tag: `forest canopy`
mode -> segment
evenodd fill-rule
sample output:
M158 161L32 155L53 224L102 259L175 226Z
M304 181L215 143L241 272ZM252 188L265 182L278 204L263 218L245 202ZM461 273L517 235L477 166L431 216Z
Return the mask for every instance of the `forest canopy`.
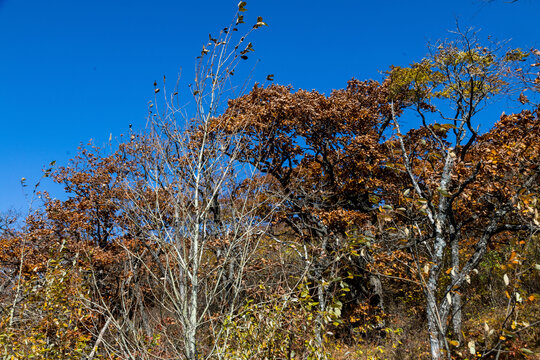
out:
M0 221L1 300L0 343L4 359L435 359L532 359L540 354L540 255L539 251L540 81L540 50L510 48L504 43L483 42L475 32L457 30L453 37L427 47L427 56L408 65L385 68L381 80L351 80L329 94L278 85L269 74L266 85L257 84L240 96L230 97L234 71L254 50L251 35L266 24L262 16L250 25L244 17L246 3L241 1L234 22L204 45L198 59L198 74L190 90L194 110L186 117L177 91L155 85L156 100L150 104L146 131L134 132L112 149L83 145L70 163L60 167L52 163L43 175L64 187L66 199L55 199L37 187L42 204L23 219L7 213ZM486 132L478 131L485 115L503 103L511 105Z

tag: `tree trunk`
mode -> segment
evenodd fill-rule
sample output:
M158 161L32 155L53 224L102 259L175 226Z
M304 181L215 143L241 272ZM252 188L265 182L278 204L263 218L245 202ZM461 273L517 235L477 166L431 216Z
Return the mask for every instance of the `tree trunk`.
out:
M316 339L318 347L322 347L323 343L323 333L325 328L324 317L326 310L326 301L325 296L326 288L324 285L324 280L319 270L316 276L317 286L317 294L319 305L319 313L317 316L317 320Z
M433 293L428 290L427 297L427 316L428 328L430 344L431 356L432 360L437 360L441 359L441 345L439 333L439 324L437 310L437 306L436 299Z
M459 342L462 342L463 339L461 330L462 318L462 311L461 294L457 291L452 293L452 320L454 336L456 336ZM452 260L452 264L453 270L451 273L451 279L453 284L457 283L459 274L459 268L460 264L459 257L459 239L457 236L452 242L451 246Z
M368 280L369 284L369 288L370 294L369 293L370 301L370 305L378 308L382 311L384 311L383 293L382 284L380 278L376 275L370 275ZM387 325L384 319L376 324L376 328L379 330L383 329Z

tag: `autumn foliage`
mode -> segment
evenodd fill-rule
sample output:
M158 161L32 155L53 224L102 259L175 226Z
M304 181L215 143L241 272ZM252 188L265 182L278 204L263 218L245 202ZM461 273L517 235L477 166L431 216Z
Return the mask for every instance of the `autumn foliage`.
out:
M231 43L232 28L224 30L204 48L200 58L204 75L191 91L199 110L182 124L173 105L176 94L160 109L150 108L149 129L112 148L101 149L88 143L67 165L49 167L43 175L64 187L66 197L60 200L38 191L42 204L18 222L8 213L0 223L1 298L0 348L5 359L372 359L379 358L408 359L532 359L540 354L538 305L540 300L539 207L540 137L537 66L540 52L480 45L474 34L460 33L456 40L438 43L423 60L408 67L391 67L380 81L354 79L328 95L275 84L254 86L248 93L228 99L225 107L208 96L253 48L243 37L224 61L216 50ZM514 101L512 110L496 119L487 110L500 96ZM489 115L495 126L480 132L478 113ZM234 27L244 22L245 2L241 2ZM259 18L251 31L266 24ZM227 75L212 72L217 67Z

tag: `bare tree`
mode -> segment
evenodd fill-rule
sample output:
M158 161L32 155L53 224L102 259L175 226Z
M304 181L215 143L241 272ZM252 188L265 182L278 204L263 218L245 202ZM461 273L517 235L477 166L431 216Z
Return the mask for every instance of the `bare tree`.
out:
M104 325L115 338L104 335L107 330L100 332L98 339L105 348L119 347L125 356L132 359L149 358L153 356L138 338L141 332L152 335L156 326L160 327L160 342L170 356L192 360L219 356L216 345L227 333L221 325L224 318L232 315L244 301L246 269L271 219L268 213L261 217L257 207L265 206L264 202L256 202L252 199L259 190L257 183L244 180L255 177L254 169L239 163L237 159L240 137L229 134L215 122L227 99L239 90L231 85L231 78L239 62L246 59L253 46L246 40L253 30L266 25L260 17L252 28L236 41L237 26L244 22L245 3L240 1L234 24L222 30L216 38L210 36L198 59L197 74L191 90L194 103L183 107L179 105L178 90L169 95L165 89L155 89L156 94L162 92L165 99L162 107L157 100L150 107L149 125L150 133L146 135L133 135L129 155L139 169L126 183L127 201L123 209L136 239L142 239L140 252L125 248L132 254L128 264L131 270L125 286L136 286L135 297L124 297L118 314L104 303L96 305L109 320ZM132 314L138 314L137 320Z

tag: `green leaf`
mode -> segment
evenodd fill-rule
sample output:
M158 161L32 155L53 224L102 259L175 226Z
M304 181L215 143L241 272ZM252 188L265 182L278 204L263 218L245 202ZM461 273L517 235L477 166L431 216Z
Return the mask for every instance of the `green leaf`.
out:
M439 187L437 190L439 191L439 193L445 197L449 197L451 196L450 192L449 194L447 190L446 192L446 190Z

